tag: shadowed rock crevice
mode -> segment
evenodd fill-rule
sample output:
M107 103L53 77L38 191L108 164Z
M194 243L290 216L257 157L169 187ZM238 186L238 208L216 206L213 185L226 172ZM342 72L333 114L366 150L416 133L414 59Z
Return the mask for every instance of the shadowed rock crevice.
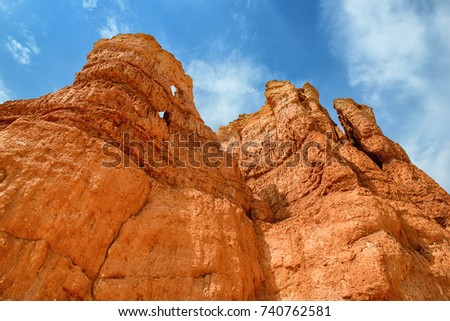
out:
M142 210L146 204L148 199L148 194L147 197L143 203L142 202L142 207L138 209L135 213L122 222L120 226L117 230L117 232L114 236L109 246L107 247L103 262L101 264L96 275L95 276L92 281L91 292L91 296L94 301L96 299L95 290L95 284L101 273L103 267L108 258L108 255L111 248L119 237L124 225L131 219L138 215ZM151 190L149 190L150 194Z

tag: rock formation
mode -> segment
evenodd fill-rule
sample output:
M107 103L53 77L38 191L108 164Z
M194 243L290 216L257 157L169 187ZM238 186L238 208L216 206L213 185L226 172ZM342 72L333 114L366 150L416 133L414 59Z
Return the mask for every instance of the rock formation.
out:
M0 105L0 296L2 300L255 300L328 300L446 300L450 298L450 196L423 172L412 164L403 149L384 135L377 125L371 108L347 99L337 99L334 104L345 133L340 130L320 104L317 90L308 83L299 89L288 82L274 81L267 83L266 104L255 114L245 115L215 133L204 124L194 105L191 78L185 74L180 63L149 35L123 35L97 42L84 67L76 76L73 85L37 99L10 101Z
M251 115L244 115L229 125L219 129L218 135L226 147L236 141L243 143L250 141L257 142L251 153L238 153L243 174L256 199L269 206L270 211L253 221L262 252L262 264L265 275L262 297L267 299L362 300L442 300L450 298L449 233L450 198L448 194L423 172L412 164L403 149L384 135L376 124L372 109L348 99L338 99L333 103L346 134L333 123L326 110L320 105L318 92L308 83L298 89L288 82L271 81L267 84L266 103L261 110Z

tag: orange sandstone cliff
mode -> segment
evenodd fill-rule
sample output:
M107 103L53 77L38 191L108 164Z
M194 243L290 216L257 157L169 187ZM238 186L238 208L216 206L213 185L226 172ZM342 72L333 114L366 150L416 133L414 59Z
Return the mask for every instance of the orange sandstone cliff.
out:
M123 35L97 42L84 67L76 76L73 85L37 99L10 101L0 106L0 299L9 300L360 300L450 300L450 196L426 174L412 164L404 150L384 135L377 125L371 108L347 99L336 99L334 105L345 133L340 130L320 104L318 91L307 82L302 89L284 81L267 82L265 105L256 114L244 115L215 133L205 125L194 105L191 78L185 74L180 63L149 35Z

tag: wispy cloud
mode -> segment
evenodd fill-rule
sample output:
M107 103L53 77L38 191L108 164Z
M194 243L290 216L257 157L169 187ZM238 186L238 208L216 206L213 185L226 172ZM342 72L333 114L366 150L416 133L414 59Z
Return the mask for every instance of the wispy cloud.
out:
M128 6L126 2L126 0L117 0L115 1L117 8L121 11L126 11L126 10Z
M9 11L9 10L6 4L3 0L0 0L0 12L8 13Z
M193 78L194 84L194 90L196 105L205 122L215 130L221 125L225 125L237 118L239 114L256 110L260 108L264 102L264 84L266 80L270 79L267 69L262 65L255 63L251 59L243 57L235 50L231 54L205 60L193 60L187 65L186 72Z
M450 3L443 1L409 1L403 0L395 1L383 0L371 1L345 0L340 2L330 1L322 1L326 19L330 24L330 31L333 38L333 49L340 55L347 67L349 84L361 90L368 101L364 102L387 109L392 118L397 120L397 127L402 128L402 132L397 133L397 138L410 155L413 161L431 175L446 189L450 191L450 176L448 172L450 139L446 128L450 122L450 111L448 107L450 96L448 85L450 78L450 39L447 34L450 27Z
M233 22L232 26L236 33L238 34L241 41L245 42L249 40L253 41L256 40L258 35L256 31L251 29L248 22L248 14L252 9L250 8L255 6L254 1L248 0L246 2L242 0L235 0L234 5L234 10L231 16Z
M99 35L103 38L110 38L118 34L130 33L131 20L134 15L134 13L129 4L127 0L115 0L109 2L106 11L103 11L105 22L98 30Z
M251 30L248 25L247 20L244 14L242 13L233 13L232 18L235 22L235 27L238 32L240 40L244 42L248 41L249 40L253 41L257 39L258 35L257 32Z
M127 24L118 21L118 19L114 16L110 16L106 18L106 24L102 27L100 28L99 33L101 37L106 38L110 38L118 34L125 33L130 33L129 28Z
M232 19L236 22L236 26L238 30L240 35L240 39L243 41L247 41L248 40L250 35L249 33L249 29L247 25L247 21L244 14L240 13L235 13L232 15ZM254 34L253 37L256 37L256 34Z
M6 0L0 0L0 14L4 14L6 16L10 16L18 11L23 4L25 0L18 0L14 1Z
M2 103L8 100L10 100L9 94L9 90L5 87L3 82L0 78L0 103Z
M237 6L244 6L248 9L256 5L257 0L234 0L234 5Z
M37 45L35 40L33 36L28 36L26 41L23 44L12 37L8 37L8 42L6 43L6 47L11 54L12 54L13 58L21 64L30 64L32 56L40 54L40 49Z
M83 0L82 2L82 6L84 9L91 10L95 9L97 6L97 0Z

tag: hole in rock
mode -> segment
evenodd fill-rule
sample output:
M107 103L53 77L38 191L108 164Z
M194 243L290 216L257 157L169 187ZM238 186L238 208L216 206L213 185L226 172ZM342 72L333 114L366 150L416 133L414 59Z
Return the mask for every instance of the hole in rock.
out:
M176 86L172 85L171 84L170 89L173 97L174 95L175 97L177 90Z
M170 126L171 116L170 118L170 113L167 111L166 110L163 114L163 117L162 117L165 122L166 122L167 126Z

